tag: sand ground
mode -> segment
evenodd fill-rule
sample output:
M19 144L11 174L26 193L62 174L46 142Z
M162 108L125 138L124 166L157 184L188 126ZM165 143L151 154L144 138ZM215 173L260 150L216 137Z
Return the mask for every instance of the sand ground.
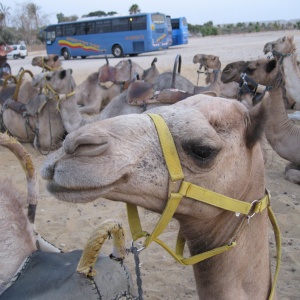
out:
M65 251L82 248L95 227L105 220L112 218L121 222L126 230L126 243L129 248L131 238L128 228L125 204L112 202L102 198L88 204L76 204L64 203L57 200L47 192L44 182L39 173L40 168L45 158L28 144L24 144L26 148L31 155L38 172L40 195L36 218L36 227L42 236ZM284 169L287 162L276 154L271 147L267 146L266 182L272 196L272 205L279 223L283 238L283 246L282 265L277 288L278 299L285 300L293 300L300 299L300 186L289 182L284 179ZM190 39L188 45L174 47L165 51L144 54L132 59L146 69L150 65L154 57L158 58L157 66L160 71L172 70L176 54L181 54L182 59L181 74L197 85L197 66L192 61L194 55L200 53L218 55L222 63L222 69L228 63L239 60L250 60L264 57L262 50L265 43L276 39L287 34L294 35L298 50L300 47L300 32L296 31L282 32L255 33ZM164 250L153 244L146 250L142 251L140 255L144 297L146 299L198 299L194 281L192 267L182 266L174 261ZM25 177L17 160L8 150L0 148L0 178L11 177L16 186L25 194L26 190L26 184ZM72 68L75 79L78 84L105 63L104 58L75 59L63 62L64 68ZM31 66L31 58L38 53L33 53L24 59L10 61L14 75L22 66L36 74L40 72L39 68ZM140 209L141 217L144 228L150 231L153 227L157 218L156 214ZM172 220L162 238L172 246L175 242L177 222ZM125 263L131 270L135 281L134 260L132 254L125 257ZM273 235L270 227L270 248L272 252L272 265L275 266L275 249ZM108 241L103 248L103 253L109 254L113 245ZM120 59L110 58L110 64L114 65L118 63ZM200 76L198 85L204 85L204 80Z

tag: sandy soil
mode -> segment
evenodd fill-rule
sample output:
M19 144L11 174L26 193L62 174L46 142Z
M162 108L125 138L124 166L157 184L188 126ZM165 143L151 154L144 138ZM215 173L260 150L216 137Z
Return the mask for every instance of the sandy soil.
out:
M105 199L100 199L88 204L73 204L60 202L54 198L47 192L44 180L39 176L40 195L36 218L36 226L39 232L48 240L65 251L82 248L95 227L105 220L113 218L121 222L127 232L126 239L129 248L130 242L130 235L127 224L125 204L111 202ZM285 180L283 171L287 162L279 156L267 145L267 155L266 174L267 187L272 193L272 205L279 223L283 238L283 246L282 265L277 288L278 299L285 300L300 299L300 223L299 219L300 211L300 187ZM146 69L155 57L159 58L157 65L160 71L171 70L177 53L182 55L182 64L181 73L196 84L198 65L193 64L192 60L194 55L198 53L219 55L223 69L227 63L239 60L249 60L263 57L262 49L265 43L276 39L287 34L294 35L298 49L300 49L300 31L276 32L246 34L190 39L188 45L174 47L166 51L144 54L132 59ZM140 254L144 297L150 299L197 299L192 267L184 267L175 262L165 251L154 244ZM1 165L0 178L11 177L18 188L26 194L26 184L25 177L17 160L8 150L0 148ZM88 58L84 60L78 59L63 62L64 67L73 69L76 82L79 83L106 62L103 58ZM15 74L22 65L36 74L41 71L37 68L30 65L33 54L22 60L9 61ZM157 219L157 215L140 209L143 227L150 231ZM172 246L175 242L177 222L172 220L162 238ZM38 172L45 158L30 145L26 144L26 148L32 157ZM135 280L134 260L132 255L128 255L125 260L125 264L132 270L133 279ZM270 227L270 246L272 253L272 264L275 265L275 249L273 235ZM112 246L110 242L106 242L102 253L109 254ZM120 59L111 58L110 63L114 66ZM203 78L199 78L199 84L204 84Z

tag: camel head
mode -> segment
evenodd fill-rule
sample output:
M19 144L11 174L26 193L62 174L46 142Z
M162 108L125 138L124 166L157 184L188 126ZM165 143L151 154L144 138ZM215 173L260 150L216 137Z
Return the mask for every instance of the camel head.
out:
M204 70L211 69L220 69L221 67L221 63L218 56L201 54L196 54L193 59L193 63L199 63L201 68L202 66L206 69Z
M296 47L294 41L294 37L292 36L284 36L274 41L266 43L263 50L264 54L266 54L270 52L272 52L275 57L276 57L284 55L291 53L293 53L296 51Z
M32 59L32 66L38 66L49 71L52 71L58 69L62 67L62 63L59 59L59 56L55 54L50 54L46 56L37 56Z
M42 73L34 76L32 80L32 84L34 87L42 89L43 88L47 85L50 85L55 92L61 94L66 94L71 92L75 89L76 85L75 81L72 75L72 69L58 69L60 70L44 73Z
M48 190L56 197L61 200L71 202L89 202L101 197L112 200L135 203L140 206L161 213L167 198L169 176L154 125L148 114L120 116L89 124L67 135L62 148L49 155L42 168L42 176L47 182ZM173 105L154 109L150 112L161 114L171 131L177 148L186 180L211 190L239 199L257 198L259 194L264 193L264 174L262 154L258 140L263 127L263 111L253 111L249 113L245 107L237 101L220 98L214 98L204 95L196 95ZM178 209L178 215L194 218L217 216L221 211L203 204L198 204L186 199Z
M264 85L272 85L278 76L278 65L276 59L269 59L264 58L251 61L239 61L231 63L226 66L222 72L221 79L223 83L228 83L232 81L240 82L240 77L241 73L245 73L252 79L257 83Z

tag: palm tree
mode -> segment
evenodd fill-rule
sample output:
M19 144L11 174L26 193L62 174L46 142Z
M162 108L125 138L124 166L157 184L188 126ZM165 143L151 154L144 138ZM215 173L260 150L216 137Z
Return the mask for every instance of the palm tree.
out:
M34 3L28 3L27 5L27 9L29 16L34 18L36 27L37 30L39 27L38 20L39 22L39 15L41 8L42 7L40 7Z
M129 9L129 13L130 15L138 13L142 12L141 11L138 5L137 4L133 4Z
M5 7L1 2L0 4L0 26L6 27L8 23L10 15L10 11L9 13L10 7Z

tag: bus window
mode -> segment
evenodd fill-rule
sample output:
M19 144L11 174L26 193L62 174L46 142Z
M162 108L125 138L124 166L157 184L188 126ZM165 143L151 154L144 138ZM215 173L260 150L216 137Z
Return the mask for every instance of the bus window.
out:
M124 31L129 31L130 29L129 18L115 18L117 19L112 19L112 30L113 32Z

